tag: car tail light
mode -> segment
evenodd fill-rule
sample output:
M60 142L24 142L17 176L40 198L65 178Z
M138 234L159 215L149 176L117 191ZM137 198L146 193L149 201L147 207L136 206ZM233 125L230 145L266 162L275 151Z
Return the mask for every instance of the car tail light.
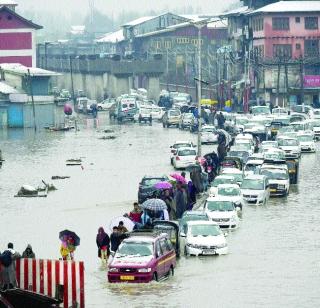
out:
M180 157L178 156L176 156L176 160L180 160Z

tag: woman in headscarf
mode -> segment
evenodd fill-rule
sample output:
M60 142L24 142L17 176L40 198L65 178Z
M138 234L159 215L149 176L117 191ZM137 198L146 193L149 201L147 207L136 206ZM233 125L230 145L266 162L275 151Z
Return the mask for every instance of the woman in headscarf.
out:
M110 253L110 239L107 233L106 234L102 226L98 229L98 233L96 237L96 242L98 249L98 257L101 258L102 262L106 262L107 259Z

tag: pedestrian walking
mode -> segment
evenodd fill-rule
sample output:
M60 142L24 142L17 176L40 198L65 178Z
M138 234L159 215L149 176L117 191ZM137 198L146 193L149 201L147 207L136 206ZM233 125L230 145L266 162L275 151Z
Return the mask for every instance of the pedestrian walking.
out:
M224 129L225 119L224 114L223 116L222 112L220 112L217 117L217 120L219 129Z
M107 261L108 257L110 254L110 239L108 235L104 230L102 226L98 229L98 233L96 237L96 242L98 249L98 256L101 260L103 263Z
M114 226L113 228L113 232L111 234L110 239L111 247L111 251L116 252L123 239L126 238L126 234L119 232L118 226Z
M182 186L181 182L177 182L175 195L176 211L176 218L179 219L180 219L187 208L187 196L186 192L182 187Z
M16 263L15 261L21 257L19 253L14 250L14 248L13 243L8 243L7 248L1 255L0 258L2 266L1 277L2 275L2 290L12 289L13 288L17 287L16 272Z
M29 258L34 259L35 257L35 253L34 253L31 245L29 243L26 248L22 254L22 258Z

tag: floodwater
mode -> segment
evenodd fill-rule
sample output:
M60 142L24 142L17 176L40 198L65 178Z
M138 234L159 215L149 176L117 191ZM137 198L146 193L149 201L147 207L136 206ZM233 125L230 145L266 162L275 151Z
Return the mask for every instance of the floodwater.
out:
M152 127L129 124L121 126L109 124L106 116L101 113L99 127L94 129L91 121L84 120L79 132L38 132L19 130L0 131L0 148L6 161L0 171L0 250L4 249L9 241L14 242L17 250L22 252L28 243L32 244L38 258L59 258L59 231L66 228L73 230L81 236L81 245L76 252L76 259L85 261L86 277L86 307L93 307L262 307L320 307L320 269L320 213L319 196L320 153L302 155L299 186L292 187L289 197L283 199L272 199L266 207L245 207L241 227L228 236L230 254L226 256L214 257L180 257L174 276L164 282L141 285L128 284L112 285L107 283L106 269L102 267L97 255L95 238L98 227L108 228L110 219L129 211L136 198L139 179L146 174L169 174L172 170L169 161L169 147L174 141L196 139L194 135L174 129L164 129L156 122ZM39 185L42 179L55 184L58 190L49 194L47 198L13 198L22 184ZM83 158L83 168L65 166L65 159ZM105 128L114 128L116 140L100 140ZM50 181L51 175L69 175L71 179ZM204 153L212 148L206 145Z

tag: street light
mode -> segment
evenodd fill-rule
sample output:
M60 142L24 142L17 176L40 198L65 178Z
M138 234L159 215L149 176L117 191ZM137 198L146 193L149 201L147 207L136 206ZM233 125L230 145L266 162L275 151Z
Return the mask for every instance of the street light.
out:
M197 83L198 89L198 133L197 140L198 152L198 156L201 156L201 131L201 100L202 96L201 89L202 78L201 65L201 32L202 28L206 26L208 22L208 20L206 19L199 22L196 22L192 23L198 30L198 81L198 85Z

